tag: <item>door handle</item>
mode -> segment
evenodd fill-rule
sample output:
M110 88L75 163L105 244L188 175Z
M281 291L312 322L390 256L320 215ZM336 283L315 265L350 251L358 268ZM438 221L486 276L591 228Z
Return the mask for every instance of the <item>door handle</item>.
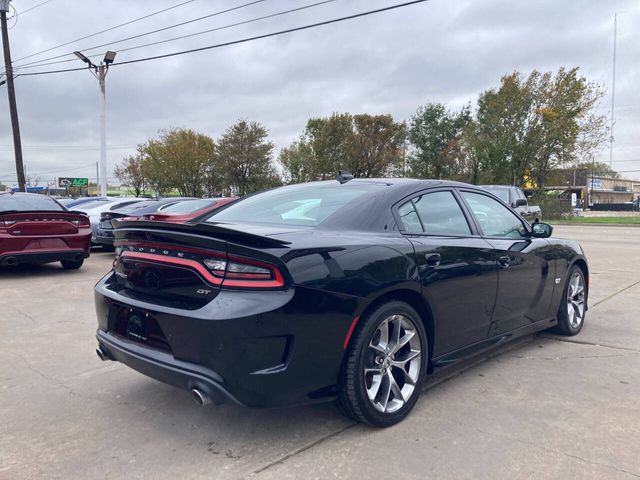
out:
M506 256L500 256L498 259L498 263L502 268L506 268L510 266L510 261L511 261L509 256L505 255Z
M427 265L432 266L439 266L441 261L441 255L437 253L427 253L429 254L425 254L425 257Z

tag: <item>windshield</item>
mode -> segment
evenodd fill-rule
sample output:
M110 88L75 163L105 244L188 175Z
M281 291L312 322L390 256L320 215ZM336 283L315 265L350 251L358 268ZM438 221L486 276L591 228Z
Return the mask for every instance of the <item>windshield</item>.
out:
M503 201L508 204L510 203L509 196L509 189L507 188L495 187L483 187L491 193L495 195Z
M166 207L159 209L159 212L166 213L164 212L173 213L191 213L210 206L214 205L217 201L210 199L203 199L201 200L195 200L185 201L170 205Z
M264 192L239 200L208 218L206 222L235 222L279 225L316 226L338 210L376 186L369 184L345 185L320 183L318 184L306 184L284 187Z
M52 199L43 195L19 194L4 194L0 196L0 212L7 211L17 211L21 212L30 211L65 211L65 208Z

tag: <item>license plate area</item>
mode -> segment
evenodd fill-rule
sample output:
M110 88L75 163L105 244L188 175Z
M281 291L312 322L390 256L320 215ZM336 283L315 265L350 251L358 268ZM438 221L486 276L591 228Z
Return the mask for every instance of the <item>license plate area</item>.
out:
M140 343L164 351L171 352L171 348L165 335L155 317L149 312L148 312L124 306L117 308L115 318L113 318L111 323L112 329L116 334L128 340Z

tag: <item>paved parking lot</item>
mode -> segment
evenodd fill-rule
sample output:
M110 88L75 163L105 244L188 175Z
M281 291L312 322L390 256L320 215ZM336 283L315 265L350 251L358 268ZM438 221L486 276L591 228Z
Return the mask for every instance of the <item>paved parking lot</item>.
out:
M183 479L252 477L257 479L314 478L555 478L595 479L640 477L640 324L637 311L640 304L640 227L558 226L553 236L580 239L591 266L591 308L581 335L569 339L543 334L507 347L487 359L477 359L445 377L432 379L408 420L384 431L358 425L340 416L331 404L290 409L250 410L228 405L204 409L197 407L186 393L145 377L117 363L99 361L94 352L96 346L92 286L110 267L113 255L96 251L80 271L63 271L57 264L24 270L0 270L0 479L60 478L67 479L111 478Z

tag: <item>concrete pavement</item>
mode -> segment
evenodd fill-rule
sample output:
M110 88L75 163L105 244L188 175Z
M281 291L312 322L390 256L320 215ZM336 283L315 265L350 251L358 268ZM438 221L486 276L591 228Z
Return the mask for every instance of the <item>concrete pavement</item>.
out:
M280 410L247 410L230 405L201 409L190 400L189 394L147 378L117 363L100 363L95 355L92 285L109 269L113 255L96 252L79 272L65 272L55 265L20 271L0 269L0 479L60 478L64 479L113 478L185 479L218 478L372 478L528 478L640 478L640 332L636 311L640 302L640 227L557 226L553 235L581 240L591 266L591 307L582 334L568 339L545 334L502 349L485 362L475 358L457 374L433 379L408 420L390 429L377 430L357 425L339 415L332 404Z

